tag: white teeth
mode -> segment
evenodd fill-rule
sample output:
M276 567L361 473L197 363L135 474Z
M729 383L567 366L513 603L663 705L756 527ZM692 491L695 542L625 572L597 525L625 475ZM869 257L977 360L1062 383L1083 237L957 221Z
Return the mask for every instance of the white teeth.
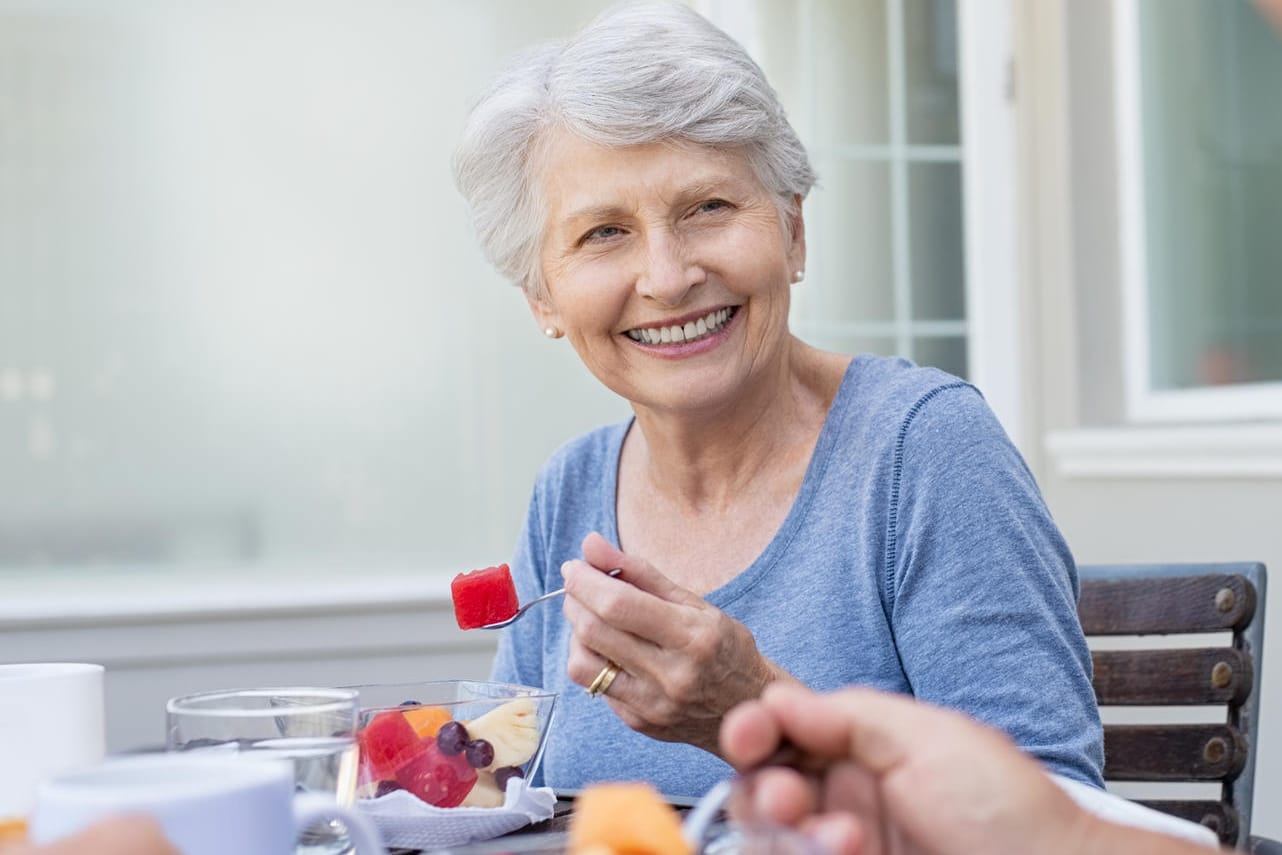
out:
M734 309L724 308L708 314L704 317L685 324L660 327L651 327L628 330L627 335L635 341L650 344L661 344L680 343L697 339L716 332L727 323L734 313Z

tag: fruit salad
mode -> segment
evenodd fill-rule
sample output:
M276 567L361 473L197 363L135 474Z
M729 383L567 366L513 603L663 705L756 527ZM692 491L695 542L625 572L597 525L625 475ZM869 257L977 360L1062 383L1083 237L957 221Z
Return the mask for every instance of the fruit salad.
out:
M371 710L358 734L361 762L359 784L361 795L376 798L401 789L436 807L496 807L503 804L507 782L513 777L524 777L523 767L536 753L542 735L535 698L520 697L503 703L468 721L455 720L448 706L431 706L408 700L395 709Z
M451 582L451 592L457 624L462 629L471 629L506 620L518 611L518 597L508 564L496 566L459 574Z

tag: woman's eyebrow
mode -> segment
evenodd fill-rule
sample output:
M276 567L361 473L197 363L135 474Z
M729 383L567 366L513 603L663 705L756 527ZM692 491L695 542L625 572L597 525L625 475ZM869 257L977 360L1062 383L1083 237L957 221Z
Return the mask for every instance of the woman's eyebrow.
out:
M586 206L575 210L561 218L561 222L565 224L571 224L581 221L597 221L615 219L621 217L625 212L622 206L614 204L598 204Z

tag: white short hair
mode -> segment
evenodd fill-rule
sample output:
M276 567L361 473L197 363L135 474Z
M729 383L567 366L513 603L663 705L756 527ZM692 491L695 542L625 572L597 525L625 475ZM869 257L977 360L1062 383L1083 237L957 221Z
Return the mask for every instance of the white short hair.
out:
M564 128L589 141L607 145L636 145L674 139L744 152L761 184L773 195L786 223L795 197L805 197L816 180L809 159L771 85L741 45L692 10L673 3L624 3L603 13L568 41L539 46L516 57L498 76L472 110L453 162L456 183L469 205L483 252L501 273L535 297L545 293L539 255L547 215L539 189L540 144L553 128Z

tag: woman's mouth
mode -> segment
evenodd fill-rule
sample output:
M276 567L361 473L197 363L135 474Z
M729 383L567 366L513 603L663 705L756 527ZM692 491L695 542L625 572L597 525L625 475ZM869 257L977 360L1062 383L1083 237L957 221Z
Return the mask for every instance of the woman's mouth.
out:
M638 342L653 345L684 344L700 340L715 333L725 326L737 312L738 307L726 307L709 313L705 316L681 325L639 328L626 331L626 335Z

